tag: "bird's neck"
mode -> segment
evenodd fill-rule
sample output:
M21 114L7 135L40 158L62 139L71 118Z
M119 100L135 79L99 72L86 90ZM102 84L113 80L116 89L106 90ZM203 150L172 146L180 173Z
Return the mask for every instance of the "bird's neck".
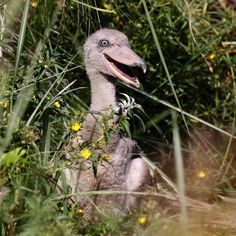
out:
M100 111L102 112L106 110L110 107L114 107L117 105L116 100L116 86L115 79L105 75L99 73L95 75L97 76L90 75L91 91L91 101L90 110L93 111Z
M100 123L102 119L103 115L111 113L110 107L115 108L117 104L116 103L116 86L114 78L110 78L97 72L95 77L94 73L89 74L87 70L87 72L90 79L91 87L91 100L90 111L87 115L83 123L83 128L81 132L80 131L83 141L95 140L104 135L102 127ZM117 119L115 115L112 119L107 122L114 125Z

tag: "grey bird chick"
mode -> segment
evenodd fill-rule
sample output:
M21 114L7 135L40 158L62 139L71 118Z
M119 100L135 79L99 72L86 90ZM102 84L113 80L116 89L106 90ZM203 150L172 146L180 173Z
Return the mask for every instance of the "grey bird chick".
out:
M65 170L66 177L69 181L74 180L72 188L74 193L79 193L75 199L84 209L90 209L95 205L103 209L106 208L112 211L117 210L132 209L137 207L139 198L131 194L91 195L81 197L80 193L95 190L124 191L130 192L135 191L144 191L148 185L150 180L150 173L147 164L140 156L140 149L136 142L128 138L122 136L118 130L111 132L110 142L105 144L102 150L97 150L98 155L104 151L109 154L109 161L98 164L96 176L92 168L92 164L90 160L85 160L79 164ZM126 35L116 30L104 28L97 31L90 36L86 41L84 47L84 58L87 74L90 81L91 89L91 101L90 110L82 126L82 130L77 134L83 142L90 142L98 139L104 135L104 131L101 124L103 117L117 107L116 92L116 83L119 80L131 86L138 88L140 85L138 78L133 74L131 69L137 67L146 72L146 64L131 48ZM118 115L113 115L109 121L109 125L116 127L117 123Z

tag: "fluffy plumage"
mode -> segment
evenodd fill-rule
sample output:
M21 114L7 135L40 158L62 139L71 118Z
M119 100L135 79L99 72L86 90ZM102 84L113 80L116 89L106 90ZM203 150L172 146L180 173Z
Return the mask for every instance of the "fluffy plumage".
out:
M95 149L98 155L105 153L109 154L109 161L104 161L97 166L97 172L95 176L90 160L85 160L76 165L65 170L66 176L70 183L73 179L72 188L74 192L79 194L74 198L84 209L90 209L94 204L101 208L105 207L112 210L117 209L133 208L137 206L138 201L138 197L128 194L98 195L80 196L79 192L98 190L115 190L131 192L132 191L143 191L147 186L150 180L149 169L146 163L140 156L140 149L136 142L128 138L122 136L115 128L110 134L110 142L105 142L102 147ZM118 31L110 29L101 29L90 36L85 43L84 48L84 58L87 74L90 80L91 88L91 101L90 110L83 124L83 129L78 134L77 138L81 137L83 144L98 140L104 137L103 117L110 114L112 110L117 106L116 95L116 84L118 79L134 87L139 87L139 81L132 72L133 67L137 67L146 72L146 66L144 62L130 47L127 37L122 33ZM107 123L114 128L116 126L118 115L114 115ZM78 148L76 143L74 149Z

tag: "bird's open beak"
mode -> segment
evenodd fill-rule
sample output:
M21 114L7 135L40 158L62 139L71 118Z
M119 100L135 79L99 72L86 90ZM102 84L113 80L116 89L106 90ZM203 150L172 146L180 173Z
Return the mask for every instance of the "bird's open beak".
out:
M103 50L103 55L104 63L109 72L115 77L116 77L125 83L138 88L140 85L138 78L134 75L132 71L136 68L140 68L145 74L146 70L146 65L143 59L138 56L132 49L127 46L122 46L115 44Z

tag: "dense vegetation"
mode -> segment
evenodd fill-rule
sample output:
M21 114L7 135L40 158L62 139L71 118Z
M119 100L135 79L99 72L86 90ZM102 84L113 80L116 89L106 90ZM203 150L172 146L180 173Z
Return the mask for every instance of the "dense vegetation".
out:
M236 55L236 18L234 1L218 0L183 0L129 0L66 0L6 0L0 2L0 173L0 235L111 235L115 234L182 235L229 235L236 232L236 226L233 222L236 213L231 209L235 203L236 188L235 129L236 94L235 79ZM68 186L59 194L57 187L57 179L61 176L64 165L63 158L63 147L69 133L75 133L80 127L89 104L90 93L82 56L82 46L88 35L101 27L109 27L118 29L127 35L133 48L147 63L148 71L144 78L140 78L141 89L137 90L119 84L118 91L135 98L136 102L143 107L143 111L134 109L128 125L124 122L124 130L138 142L148 157L155 163L154 168L162 178L156 182L174 194L174 190L179 188L180 207L173 211L169 210L178 201L166 193L167 203L155 203L147 215L148 210L119 217L94 217L93 222L83 218L83 210L74 205L68 204L70 190ZM189 199L187 217L183 205L181 193L193 198L198 202ZM184 173L176 160L183 159L184 165ZM204 219L197 214L203 210ZM212 205L217 205L217 209L211 209ZM180 185L183 178L186 185ZM187 231L194 227L198 230ZM165 174L170 178L166 182ZM180 192L183 186L185 191Z

